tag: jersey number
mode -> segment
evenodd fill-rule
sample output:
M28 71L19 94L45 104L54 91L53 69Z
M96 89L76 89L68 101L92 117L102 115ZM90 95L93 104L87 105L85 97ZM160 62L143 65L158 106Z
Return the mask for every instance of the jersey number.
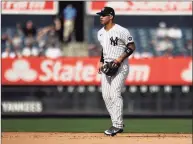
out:
M113 37L111 37L110 40L110 44L114 46L118 45L118 38L117 36L114 40Z

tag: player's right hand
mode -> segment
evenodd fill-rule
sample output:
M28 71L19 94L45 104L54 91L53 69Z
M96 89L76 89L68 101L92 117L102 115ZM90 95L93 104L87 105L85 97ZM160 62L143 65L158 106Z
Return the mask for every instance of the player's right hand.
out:
M119 67L121 63L119 61L115 60L113 61L112 62L112 68L118 68Z

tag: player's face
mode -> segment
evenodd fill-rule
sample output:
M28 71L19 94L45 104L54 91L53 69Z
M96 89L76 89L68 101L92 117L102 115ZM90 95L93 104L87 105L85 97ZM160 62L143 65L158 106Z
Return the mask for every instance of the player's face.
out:
M101 24L105 25L106 24L112 19L112 16L108 15L102 15L101 14L100 19Z

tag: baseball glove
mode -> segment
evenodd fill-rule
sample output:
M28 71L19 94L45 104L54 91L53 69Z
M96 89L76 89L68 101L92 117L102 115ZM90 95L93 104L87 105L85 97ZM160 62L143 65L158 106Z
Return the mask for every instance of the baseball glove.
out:
M101 71L105 74L109 76L114 76L117 72L120 66L120 63L119 63L115 60L110 62L104 62L106 63L102 66Z

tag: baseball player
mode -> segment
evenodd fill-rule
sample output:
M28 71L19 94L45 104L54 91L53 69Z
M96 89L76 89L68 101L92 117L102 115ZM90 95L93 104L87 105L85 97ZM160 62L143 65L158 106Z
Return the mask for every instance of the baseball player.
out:
M97 13L100 17L100 21L103 26L104 24L104 27L99 30L97 36L100 43L102 47L102 51L101 56L99 67L99 72L101 75L101 79L102 95L107 109L110 115L112 123L112 127L111 127L103 132L107 135L113 136L119 133L123 132L123 126L124 128L123 119L123 99L121 95L121 90L124 85L126 79L128 75L129 71L128 57L133 53L135 49L135 45L132 37L127 29L115 23L114 24L115 13L113 8L109 7L105 7L101 10L102 11Z

